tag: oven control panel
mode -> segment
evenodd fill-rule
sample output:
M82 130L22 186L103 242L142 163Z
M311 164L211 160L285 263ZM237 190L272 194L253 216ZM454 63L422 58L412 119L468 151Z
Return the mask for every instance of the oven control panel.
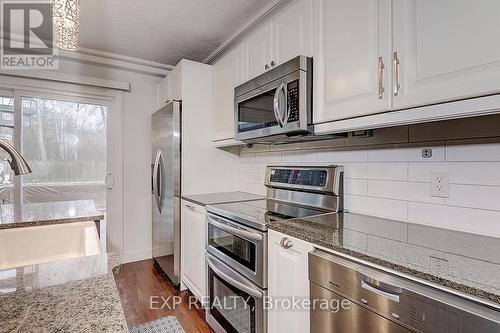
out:
M299 121L299 82L300 81L296 80L287 84L288 98L288 122L292 122Z
M269 181L273 183L287 184L300 185L311 186L324 187L326 183L327 177L327 170L301 169L273 169L270 173L270 177Z

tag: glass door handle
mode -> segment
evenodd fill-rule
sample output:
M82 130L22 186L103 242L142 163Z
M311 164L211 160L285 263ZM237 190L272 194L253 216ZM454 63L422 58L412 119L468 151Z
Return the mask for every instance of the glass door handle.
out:
M110 190L112 189L114 184L114 180L111 172L108 172L105 177L105 185L108 190Z

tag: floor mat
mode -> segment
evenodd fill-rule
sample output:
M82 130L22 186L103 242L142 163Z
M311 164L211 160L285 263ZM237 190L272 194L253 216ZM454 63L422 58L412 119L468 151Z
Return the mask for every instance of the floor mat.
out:
M128 331L131 333L185 333L177 319L173 316L167 316L154 321L149 322L132 328Z

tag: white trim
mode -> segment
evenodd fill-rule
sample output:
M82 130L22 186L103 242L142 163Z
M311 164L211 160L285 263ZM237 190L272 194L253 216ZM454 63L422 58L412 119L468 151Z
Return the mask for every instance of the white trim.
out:
M147 248L149 249L145 249L128 252L123 254L123 263L126 263L150 259L152 258L152 252L151 248Z
M342 120L319 124L314 125L315 134L321 135L339 133L357 130L363 130L406 125L429 122L494 114L500 112L500 95L489 96L426 106L403 110L399 110L356 118Z
M268 6L263 10L258 13L249 23L239 30L228 39L217 49L202 61L208 64L213 64L241 43L242 41L276 13L289 4L295 0L275 0Z
M130 91L130 82L111 80L98 78L79 75L76 75L46 70L18 71L9 71L1 70L0 75L15 77L20 77L34 79L38 79L59 82L76 84L104 88L127 91Z
M83 63L117 69L157 77L165 77L174 67L174 66L137 58L125 56L107 52L84 48L79 48L78 52L74 52L63 50L59 50L58 59L72 62Z

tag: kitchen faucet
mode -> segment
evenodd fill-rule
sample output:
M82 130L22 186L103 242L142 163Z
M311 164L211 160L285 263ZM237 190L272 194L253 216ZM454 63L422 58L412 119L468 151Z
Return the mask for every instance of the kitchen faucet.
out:
M10 166L14 172L15 175L20 175L27 174L32 172L31 168L21 154L10 144L4 140L0 139L0 148L2 148L10 155L11 161L8 160Z

